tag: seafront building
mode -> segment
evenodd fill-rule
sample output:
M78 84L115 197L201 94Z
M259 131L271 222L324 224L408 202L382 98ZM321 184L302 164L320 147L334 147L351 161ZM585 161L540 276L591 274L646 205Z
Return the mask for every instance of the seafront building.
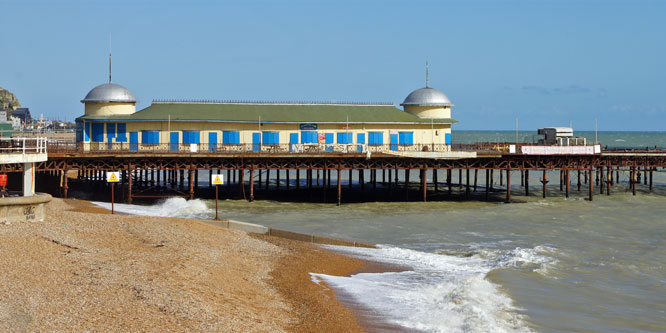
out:
M399 108L390 103L267 102L227 101L188 101L156 100L148 107L137 112L136 107L137 100L127 88L110 82L94 87L81 102L85 104L85 114L76 119L77 129L76 142L82 145L82 151L115 150L141 151L148 150L189 151L197 152L214 151L305 152L315 147L320 151L342 152L391 151L426 151L449 152L451 148L451 125L458 122L451 117L452 103L443 92L427 86L409 93Z

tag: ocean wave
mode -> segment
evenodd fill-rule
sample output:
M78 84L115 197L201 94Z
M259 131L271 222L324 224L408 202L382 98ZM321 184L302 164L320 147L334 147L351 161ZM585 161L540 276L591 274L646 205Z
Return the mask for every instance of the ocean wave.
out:
M189 200L179 197L171 198L161 201L156 204L148 206L121 204L114 204L115 211L135 215L169 217L194 218L210 218L212 210L208 208L205 202L199 199ZM107 209L111 209L111 204L104 202L92 202L96 205Z
M480 256L463 257L422 252L401 248L381 246L377 249L364 249L333 246L324 247L356 257L407 267L412 270L400 272L372 273L361 273L346 277L342 277L311 273L313 277L324 280L332 287L343 291L357 302L377 312L385 321L412 330L435 332L530 332L524 316L520 314L510 298L499 290L498 286L485 279L487 273L496 267L496 263Z

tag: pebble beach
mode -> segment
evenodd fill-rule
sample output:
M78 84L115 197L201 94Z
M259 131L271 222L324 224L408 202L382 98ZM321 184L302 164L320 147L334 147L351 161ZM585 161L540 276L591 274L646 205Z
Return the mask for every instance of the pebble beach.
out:
M329 287L312 282L309 272L337 275L348 275L365 267L362 261L337 254L308 243L257 235L217 227L197 220L112 214L86 201L55 199L46 206L48 216L44 222L0 224L0 331L260 331L264 332L361 331L353 314L339 302Z

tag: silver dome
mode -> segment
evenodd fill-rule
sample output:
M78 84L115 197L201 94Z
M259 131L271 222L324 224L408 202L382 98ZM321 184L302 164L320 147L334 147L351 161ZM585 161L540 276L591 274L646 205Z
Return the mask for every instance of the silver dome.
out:
M81 102L83 103L92 102L113 102L136 103L136 99L130 91L122 86L112 83L107 83L98 86L92 89L85 97Z
M408 105L425 106L453 106L453 105L447 96L442 92L436 89L427 87L425 88L418 89L410 93L405 99L401 105L404 106Z

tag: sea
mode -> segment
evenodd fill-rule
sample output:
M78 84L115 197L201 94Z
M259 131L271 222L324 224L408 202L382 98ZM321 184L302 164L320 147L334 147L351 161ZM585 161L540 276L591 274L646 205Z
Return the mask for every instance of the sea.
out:
M341 205L268 201L223 200L219 204L221 217L293 231L377 244L377 249L324 246L347 255L404 267L405 271L334 276L311 272L313 282L323 281L372 315L373 320L383 322L399 331L430 332L666 332L666 173L660 168L654 175L654 190L650 193L646 185L639 185L637 196L632 195L626 173L621 175L610 196L596 193L594 201L587 201L587 185L579 191L572 185L572 195L567 200L554 182L549 186L547 199L542 198L538 175L532 176L530 196L525 196L517 174L513 175L512 193L517 203L487 202L482 200L414 202L366 202ZM115 210L131 214L211 219L214 215L214 201L172 198L147 206L115 204ZM666 147L666 132L582 132L578 134L609 147ZM455 131L453 143L496 142L515 142L516 131ZM534 132L518 132L519 142L533 142ZM442 170L440 181L446 178ZM107 208L109 203L97 203Z

